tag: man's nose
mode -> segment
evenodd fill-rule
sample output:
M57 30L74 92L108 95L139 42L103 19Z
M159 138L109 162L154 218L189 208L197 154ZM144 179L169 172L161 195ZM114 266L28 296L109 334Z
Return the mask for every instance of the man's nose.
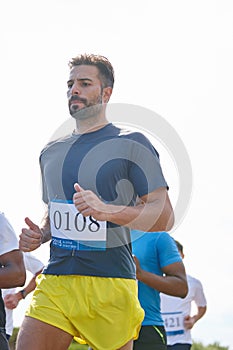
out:
M75 83L74 83L71 88L70 91L70 95L73 95L71 96L76 95L80 95L80 93L81 93L79 84Z

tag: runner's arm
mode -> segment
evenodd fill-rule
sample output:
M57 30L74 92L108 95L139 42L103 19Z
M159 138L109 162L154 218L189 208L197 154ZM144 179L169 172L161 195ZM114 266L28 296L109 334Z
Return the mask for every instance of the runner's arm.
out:
M169 295L183 298L187 295L188 289L185 270L183 262L178 262L168 265L162 269L164 275L162 276L143 270L140 265L139 261L136 256L134 258L136 265L136 275L138 280L146 284L152 288L158 291Z
M197 308L197 313L195 315L191 316L190 315L186 316L185 315L184 321L184 325L186 329L192 329L195 323L203 317L206 312L207 308L206 306L200 306L198 307Z
M41 244L46 242L50 240L51 238L50 226L50 222L48 213L47 209L42 220L41 228L27 217L25 219L25 223L27 224L28 228L23 228L21 233L20 235L19 246L20 250L24 251L25 252L32 251L38 248Z
M0 264L1 266L0 271L0 288L11 288L24 285L26 277L26 273L22 254L23 253L18 250L13 250L11 251L1 255L0 258Z
M15 293L8 294L4 297L4 301L5 305L8 309L12 309L16 308L20 300L24 299L24 298L36 288L36 277L41 273L43 269L40 269L31 279L25 287L21 290Z
M78 211L82 213L85 216L92 216L98 220L112 222L119 225L126 226L132 229L137 229L143 231L167 231L171 229L174 223L174 214L167 191L166 187L161 187L150 193L141 197L141 203L135 206L121 206L105 203L91 191L82 189L78 184L75 184L75 188L76 192L73 197L73 201Z

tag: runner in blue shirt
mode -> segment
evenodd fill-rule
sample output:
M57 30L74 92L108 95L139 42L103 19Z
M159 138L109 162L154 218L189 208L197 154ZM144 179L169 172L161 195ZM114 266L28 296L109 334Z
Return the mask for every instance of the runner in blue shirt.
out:
M163 321L160 310L160 292L181 297L185 297L187 293L187 285L185 269L174 240L167 232L144 232L133 230L131 232L133 252L137 268L138 290L138 295L140 303L145 312L145 315L139 335L138 339L134 341L134 350L166 350L166 334Z

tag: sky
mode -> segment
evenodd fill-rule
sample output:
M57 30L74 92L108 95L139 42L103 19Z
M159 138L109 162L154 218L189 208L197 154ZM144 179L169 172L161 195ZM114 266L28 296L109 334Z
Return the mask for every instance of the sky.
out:
M206 345L216 342L233 350L233 277L232 245L233 241L232 189L233 167L230 156L232 147L232 128L231 123L233 108L232 100L233 86L233 2L225 0L166 0L123 0L114 1L44 0L39 1L29 0L8 0L0 3L0 39L1 51L0 60L1 118L0 139L1 155L0 208L20 235L26 215L39 224L45 209L41 199L39 160L40 151L59 127L69 119L66 95L66 82L69 74L68 61L79 53L98 53L108 57L115 69L116 81L110 103L123 106L137 106L134 118L133 108L126 109L129 115L119 116L119 121L133 124L159 135L157 115L162 118L162 122L172 133L155 140L165 176L169 184L169 193L175 208L183 187L188 184L186 201L179 221L171 234L184 245L186 271L202 281L208 304L207 313L196 325L192 332L193 339ZM30 296L14 312L15 326L20 326ZM181 165L179 157L180 147L172 149L172 141L175 135L182 145L182 150L187 156ZM46 263L48 257L48 244L33 253ZM187 171L187 184L183 176Z

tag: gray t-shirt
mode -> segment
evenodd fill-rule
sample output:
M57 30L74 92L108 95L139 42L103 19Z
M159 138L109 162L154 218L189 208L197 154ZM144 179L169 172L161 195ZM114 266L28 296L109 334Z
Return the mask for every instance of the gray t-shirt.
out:
M149 141L143 134L121 129L110 123L97 131L80 135L74 134L52 142L45 147L41 153L40 162L42 174L43 200L49 207L52 236L49 265L44 269L44 273L60 275L74 274L107 277L135 278L135 266L131 251L130 233L128 228L116 225L110 222L106 222L106 228L99 228L99 223L92 218L83 218L72 206L72 199L74 192L74 183L78 182L82 188L90 190L97 194L103 201L118 205L135 205L136 198L151 192L160 187L168 187L163 176L157 152ZM89 240L84 238L89 236Z

